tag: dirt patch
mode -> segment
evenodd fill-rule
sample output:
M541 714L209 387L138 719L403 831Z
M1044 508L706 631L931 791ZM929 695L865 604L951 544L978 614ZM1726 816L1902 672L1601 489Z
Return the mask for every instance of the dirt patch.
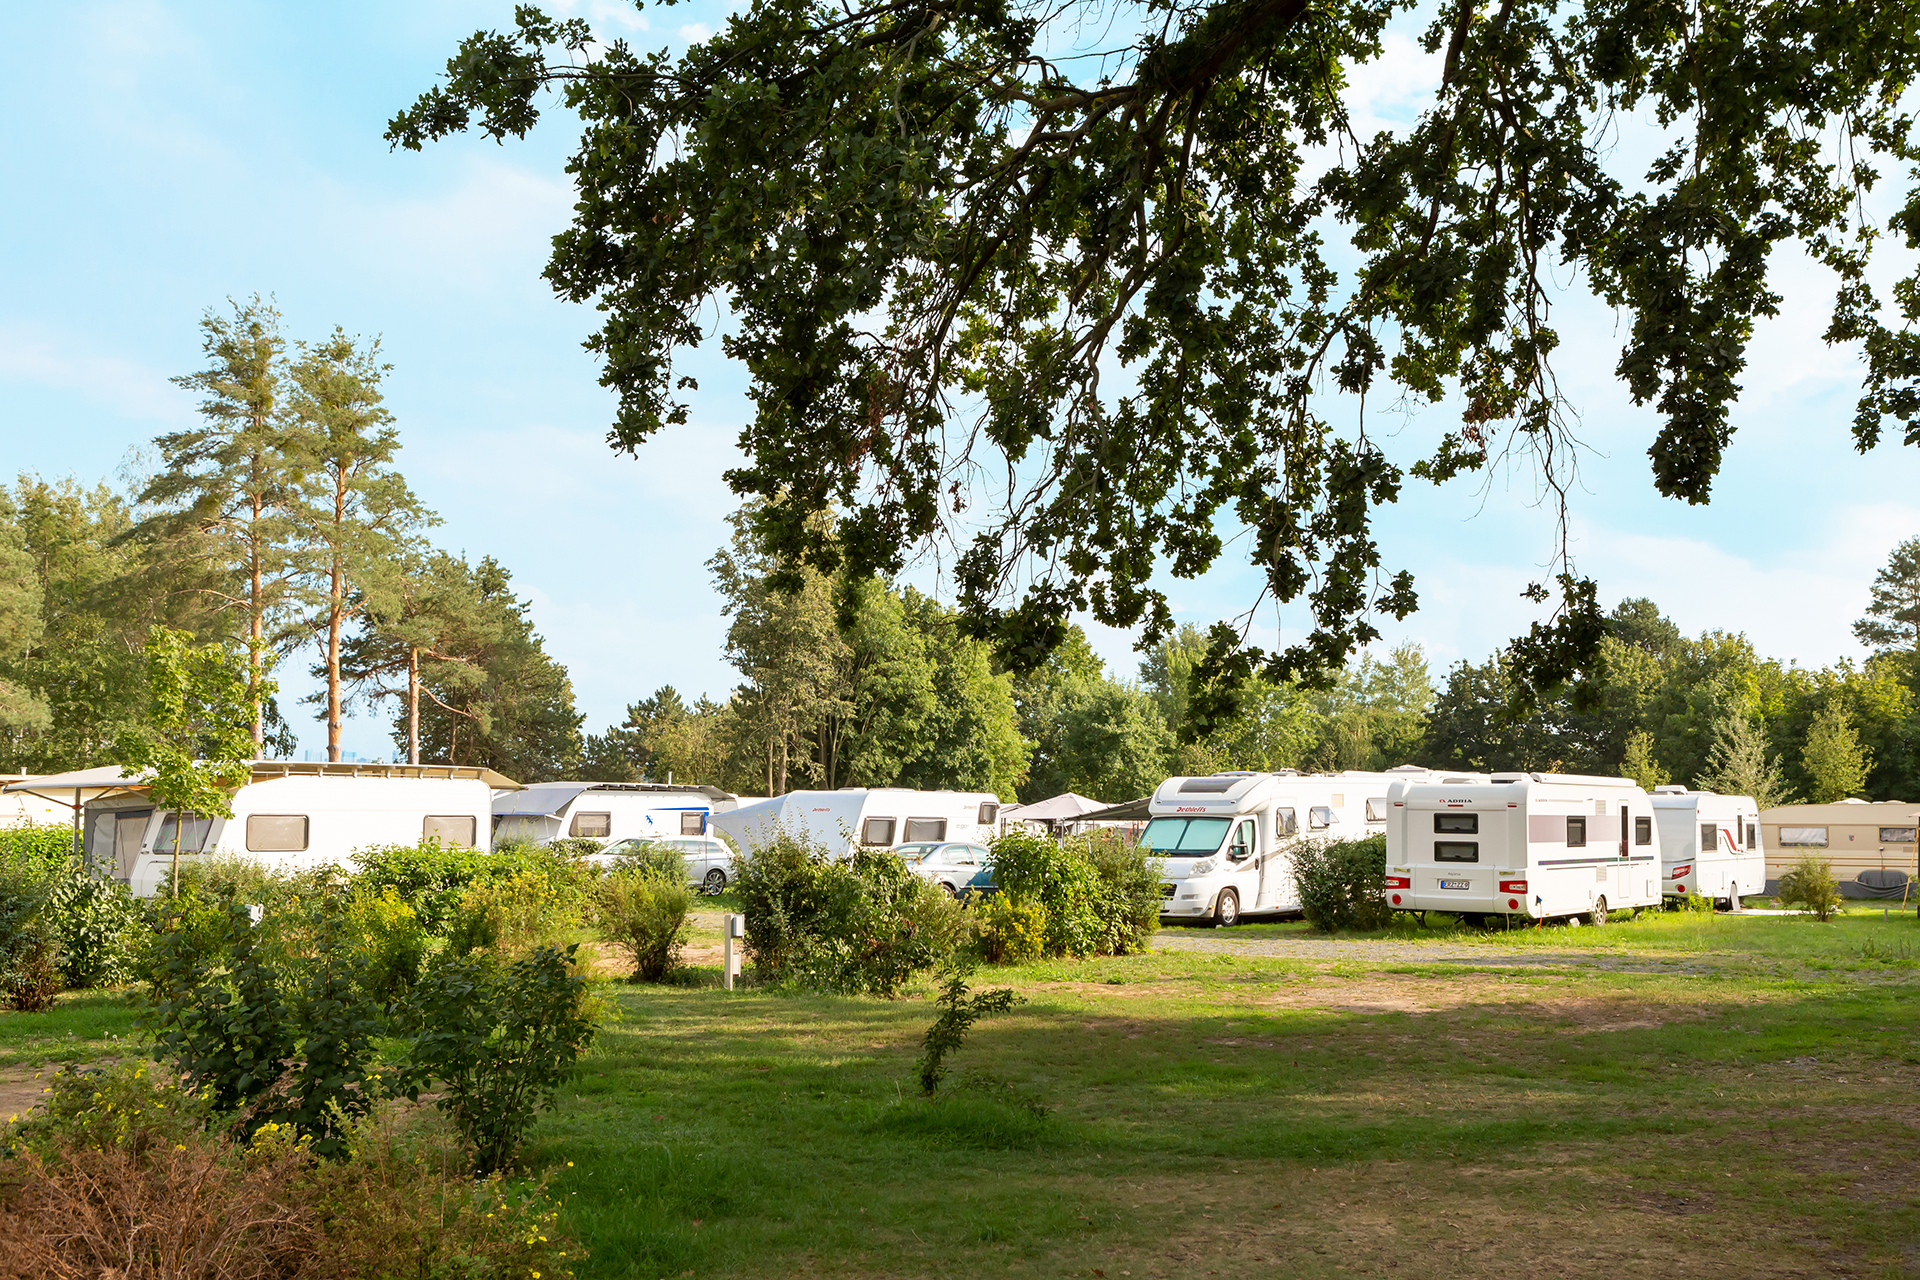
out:
M0 1072L0 1125L26 1113L42 1101L47 1083L46 1077L51 1074L51 1068L40 1072L26 1071Z

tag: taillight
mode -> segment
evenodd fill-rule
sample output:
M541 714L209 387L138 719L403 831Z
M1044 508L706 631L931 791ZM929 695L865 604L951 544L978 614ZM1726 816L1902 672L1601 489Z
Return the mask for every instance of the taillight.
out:
M1401 904L1401 895L1396 893L1396 894L1391 895L1391 903L1396 906Z
M1691 873L1691 864L1677 866L1672 873L1672 879L1678 879L1682 878Z
M1503 881L1499 882L1499 893L1524 894L1528 889L1528 882L1522 879Z
M1410 888L1410 877L1388 876L1385 880L1385 887L1391 889L1401 889Z
M1508 903L1510 910L1518 910L1520 905L1518 899L1513 898L1509 898Z

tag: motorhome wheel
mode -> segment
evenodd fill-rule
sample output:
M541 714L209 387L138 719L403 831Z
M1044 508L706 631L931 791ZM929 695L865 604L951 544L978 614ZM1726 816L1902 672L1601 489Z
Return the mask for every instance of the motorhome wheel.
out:
M1590 922L1596 926L1603 926L1607 923L1608 915L1608 906L1605 896L1597 898L1589 915Z
M1240 911L1240 906L1236 890L1228 888L1221 891L1215 911L1215 924L1219 927L1231 927L1237 923Z
M705 877L703 884L703 892L708 896L718 896L723 892L726 886L726 877L725 872L718 868L712 868Z

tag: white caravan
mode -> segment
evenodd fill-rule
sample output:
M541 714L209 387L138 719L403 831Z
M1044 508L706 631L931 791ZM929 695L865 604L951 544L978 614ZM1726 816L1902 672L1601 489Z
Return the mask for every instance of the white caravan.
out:
M1742 894L1763 893L1766 881L1766 860L1757 806L1752 798L1689 790L1679 786L1659 786L1651 797L1663 864L1662 885L1664 894L1675 897L1690 893L1725 903L1738 911Z
M127 885L136 897L153 896L165 881L171 867L177 834L183 863L198 857L229 856L249 859L279 870L298 871L330 864L348 865L363 848L386 844L412 845L433 838L450 847L486 849L493 791L518 786L490 769L464 766L255 761L250 781L232 795L232 818L219 819L156 809L146 787L122 774L116 791L86 802L83 840L87 861Z
M1326 841L1357 838L1385 830L1388 788L1396 778L1437 776L1415 765L1381 773L1351 771L1335 774L1225 772L1208 776L1167 778L1149 801L1150 818L1139 839L1139 847L1163 861L1161 917L1170 920L1206 920L1228 927L1245 914L1275 914L1299 911L1300 903L1286 846L1298 838Z
M1396 782L1389 791L1386 895L1390 906L1406 911L1443 911L1472 918L1499 916L1541 919L1584 915L1601 924L1611 910L1652 906L1661 903L1661 864L1652 805L1646 793L1630 779L1532 773Z
M986 843L996 835L1001 804L996 794L889 788L845 788L833 791L795 791L714 815L712 826L747 853L779 832L810 836L840 857L851 853L855 847L888 848L907 843L967 842Z
M512 842L545 844L564 837L609 841L706 835L711 814L734 808L737 798L715 786L569 781L531 784L495 797L492 808L494 846Z

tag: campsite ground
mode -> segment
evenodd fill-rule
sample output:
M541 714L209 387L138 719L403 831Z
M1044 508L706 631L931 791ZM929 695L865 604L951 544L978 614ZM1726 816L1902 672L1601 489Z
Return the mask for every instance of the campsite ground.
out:
M980 1026L956 1060L956 1088L936 1107L919 1101L910 1074L931 1009L929 988L897 1001L784 996L692 986L606 988L617 1013L539 1134L534 1159L554 1165L595 1276L1157 1276L1910 1275L1919 1273L1920 924L1859 907L1828 926L1797 918L1653 915L1631 922L1502 936L1439 929L1326 940L1295 925L1162 932L1148 956L982 971L981 984L1014 986L1027 1003ZM43 1063L128 1053L131 1022L116 997L69 997L54 1015L0 1017L0 1080L22 1090ZM703 913L692 954L705 961L717 939L718 913Z

